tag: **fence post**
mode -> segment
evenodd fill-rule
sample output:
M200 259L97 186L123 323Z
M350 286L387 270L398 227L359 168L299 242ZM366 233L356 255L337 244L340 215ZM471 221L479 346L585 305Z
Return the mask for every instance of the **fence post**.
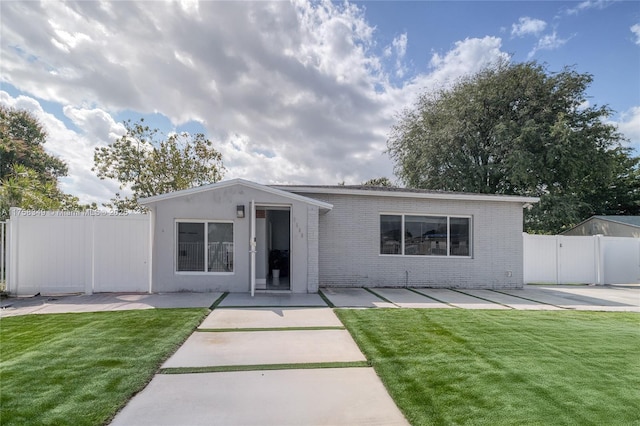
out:
M7 231L7 223L3 221L4 222L0 222L0 283L4 283L4 290L7 291L7 278L5 263L6 256L7 240L6 235Z
M603 238L603 234L598 234L594 236L595 240L594 245L594 260L596 276L595 285L604 285L604 261Z
M10 210L8 223L9 223L7 238L8 242L7 243L8 250L7 251L8 258L7 265L7 292L18 295L18 232L20 213L21 209L13 207Z
M561 270L561 253L562 243L561 238L563 238L559 235L555 235L556 244L556 248L555 246L556 251L555 264L555 274L556 278L555 283L556 285L560 284Z

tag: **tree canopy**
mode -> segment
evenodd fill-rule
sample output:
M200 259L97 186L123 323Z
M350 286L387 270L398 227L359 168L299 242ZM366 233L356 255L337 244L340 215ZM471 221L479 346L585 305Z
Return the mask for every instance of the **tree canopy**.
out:
M400 113L397 124L393 126L388 141L388 152L395 164L395 173L407 186L427 189L534 196L539 196L542 200L525 214L525 229L530 232L558 232L594 214L640 214L640 183L639 160L629 148L623 146L624 139L615 126L605 121L613 113L608 106L590 105L586 91L594 78L589 74L581 74L569 67L552 74L545 66L532 62L514 64L500 62L435 93L423 93L414 106Z
M221 154L213 147L213 143L200 133L193 135L187 133L164 135L157 129L151 129L142 119L138 122L125 121L126 134L107 146L96 148L94 155L94 170L101 179L109 178L120 182L120 190L127 189L131 191L131 195L123 196L118 192L106 206L122 211L139 211L143 209L138 203L138 199L189 188L219 181L224 173Z
M0 219L7 219L10 207L19 207L25 209L45 209L49 210L66 209L80 209L90 207L78 205L78 198L63 193L58 187L58 178L67 175L67 166L62 160L46 152L43 145L46 141L47 135L42 125L35 116L27 111L7 107L0 105Z

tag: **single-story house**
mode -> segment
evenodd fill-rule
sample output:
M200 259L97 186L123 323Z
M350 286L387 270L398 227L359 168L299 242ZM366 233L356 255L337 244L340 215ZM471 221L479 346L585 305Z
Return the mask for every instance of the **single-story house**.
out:
M600 235L618 237L625 237L640 238L640 216L624 216L602 215L596 215L589 218L575 226L563 232L562 235L573 236L587 236Z
M523 207L538 202L537 198L527 197L428 191L409 189L357 186L266 186L239 178L190 189L154 196L139 201L150 210L152 251L151 260L151 292L189 291L216 291L247 292L281 290L297 293L317 292L319 286L394 287L517 288L523 286Z

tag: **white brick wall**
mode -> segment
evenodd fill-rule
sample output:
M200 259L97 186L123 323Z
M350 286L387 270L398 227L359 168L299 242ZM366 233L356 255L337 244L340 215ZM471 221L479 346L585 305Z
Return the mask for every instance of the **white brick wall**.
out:
M308 206L307 227L307 288L309 293L314 293L318 291L319 283L319 248L318 244L319 234L318 230L319 226L318 218L319 216L319 210L317 206Z
M333 211L319 216L319 267L320 285L339 286L411 286L469 288L517 288L523 285L522 203L513 202L446 200L436 200L371 196L305 193L304 195L333 204ZM417 256L383 256L379 255L380 213L405 213L439 215L472 215L472 258Z

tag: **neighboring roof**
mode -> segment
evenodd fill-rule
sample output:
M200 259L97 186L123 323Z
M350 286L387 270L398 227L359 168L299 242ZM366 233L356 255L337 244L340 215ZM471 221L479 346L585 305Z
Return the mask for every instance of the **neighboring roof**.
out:
M603 215L595 215L575 226L577 227L586 222L594 219L598 219L611 222L614 222L626 225L640 228L640 216L625 216Z
M144 205L179 197L198 194L204 192L225 188L238 185L280 196L294 200L317 206L321 209L330 210L334 207L331 204L283 190L270 186L266 186L242 179L234 179L183 190L171 192L155 196L140 199L139 203Z
M442 191L425 190L421 189L356 185L339 185L335 186L323 185L273 185L272 188L299 193L322 194L336 194L370 196L372 195L388 197L394 197L459 200L480 201L514 202L523 203L538 203L539 197L512 196L508 195L486 194Z

